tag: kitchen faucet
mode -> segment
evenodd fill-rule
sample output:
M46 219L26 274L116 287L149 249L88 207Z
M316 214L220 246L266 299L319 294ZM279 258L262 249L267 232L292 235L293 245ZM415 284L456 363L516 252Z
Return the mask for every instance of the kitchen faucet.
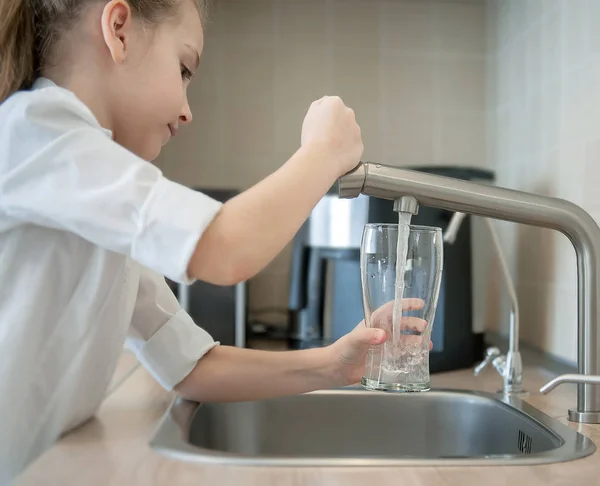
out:
M557 378L541 389L544 394L554 387L563 382L577 382L577 404L575 409L569 410L568 417L570 421L582 423L600 423L600 364L597 351L599 343L600 291L600 229L592 217L579 206L564 200L408 170L368 162L362 163L338 180L339 198L353 198L361 194L395 201L394 206L395 211L417 212L419 204L442 209L552 229L562 232L570 239L576 251L578 272L578 375L567 375Z
M490 235L497 258L500 265L502 277L511 302L509 333L509 348L506 355L502 355L498 347L488 347L484 360L473 370L476 377L489 365L491 363L503 379L503 386L501 393L507 396L525 397L529 394L523 389L523 370L522 359L519 349L519 337L520 317L517 295L497 233L492 222L489 218L482 218ZM466 216L465 213L455 212L451 217L443 237L445 243L454 244L462 223Z
M489 218L482 218L490 235L497 258L500 265L502 278L511 302L509 334L509 348L506 355L502 355L500 349L496 347L487 348L484 360L473 369L476 377L491 363L503 379L503 386L501 393L507 396L525 397L529 394L523 389L523 370L522 359L519 349L519 337L520 317L517 295L504 254L501 247L497 233L492 222ZM466 214L459 212L454 212L443 235L444 243L450 244L454 243Z

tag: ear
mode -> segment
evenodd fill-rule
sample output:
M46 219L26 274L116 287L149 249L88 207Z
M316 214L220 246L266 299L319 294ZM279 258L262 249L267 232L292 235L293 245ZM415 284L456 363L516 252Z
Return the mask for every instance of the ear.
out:
M133 21L131 8L125 0L111 0L104 7L101 20L101 26L104 40L114 62L119 64L125 61L129 46L129 41L131 34Z

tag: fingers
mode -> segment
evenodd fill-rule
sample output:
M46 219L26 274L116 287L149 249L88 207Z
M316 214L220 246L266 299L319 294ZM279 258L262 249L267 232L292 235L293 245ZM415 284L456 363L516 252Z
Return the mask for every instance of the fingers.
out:
M357 348L364 348L365 346L378 345L383 343L386 338L386 333L383 329L361 327L357 326L354 331L349 334L351 346Z
M402 300L402 311L411 311L420 310L424 308L425 304L424 300L417 298L407 298ZM377 309L373 312L373 316L380 314L392 314L394 306L394 302L393 300L386 303Z
M364 321L357 325L353 332L356 338L357 344L380 345L387 341L391 330L387 330L378 328L365 328ZM420 345L424 343L425 336L415 335L401 335L398 340L404 345L409 345L413 346ZM419 332L423 332L427 324L424 320L414 318L406 327ZM433 349L433 343L429 340L429 350Z
M424 332L427 326L427 322L423 319L418 318L414 317L403 317L401 321L401 330L413 331L421 333Z
M403 311L412 310L420 310L424 308L425 304L424 300L417 298L410 298L406 299L403 299L402 306Z

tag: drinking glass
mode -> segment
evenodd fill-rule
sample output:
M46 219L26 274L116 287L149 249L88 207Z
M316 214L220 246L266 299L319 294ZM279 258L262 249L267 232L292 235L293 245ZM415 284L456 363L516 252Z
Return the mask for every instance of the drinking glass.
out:
M430 390L429 358L430 340L441 283L443 263L443 242L441 229L414 225L380 224L366 224L363 233L360 257L363 303L366 326L383 328L388 336L383 344L371 347L368 351L362 385L370 390L425 391ZM398 252L406 256L403 268L398 269ZM401 246L397 246L400 226ZM397 270L402 279L397 280ZM404 259L400 258L401 266Z

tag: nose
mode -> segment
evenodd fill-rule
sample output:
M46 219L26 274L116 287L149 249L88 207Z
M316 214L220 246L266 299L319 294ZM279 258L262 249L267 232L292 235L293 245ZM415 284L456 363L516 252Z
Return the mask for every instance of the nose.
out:
M181 125L187 125L191 123L192 121L192 114L187 98L187 96L184 101L184 105L183 106L182 111L179 117L179 121Z

